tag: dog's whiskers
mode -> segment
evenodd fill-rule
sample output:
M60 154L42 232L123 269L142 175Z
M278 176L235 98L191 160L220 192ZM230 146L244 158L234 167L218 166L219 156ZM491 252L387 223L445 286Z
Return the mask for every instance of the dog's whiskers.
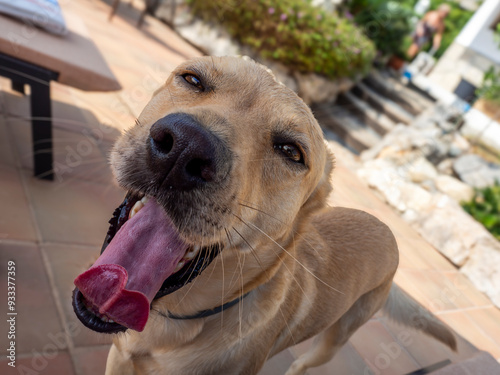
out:
M243 219L238 216L234 214L233 215L243 223L248 226L252 226L253 227L265 236L280 248L288 255L294 259L302 268L317 280L329 288L341 294L345 294L322 280L319 278L292 254L282 246L279 244L271 237L261 229L255 225L254 224L245 222Z
M306 299L310 300L309 296L303 289L301 285L298 281L293 272L289 268L286 263L283 263L283 265L287 271L292 277ZM243 239L250 247L255 253L255 251L253 248L248 242L237 230L233 228ZM275 255L279 257L279 254L272 248L271 248ZM241 221L252 230L245 221ZM241 220L243 219L238 218Z
M188 289L176 304L175 308L177 308L189 294L192 289L196 284L197 278L195 278L193 282L190 284ZM203 268L207 259L208 258L210 258L211 254L212 248L209 248L209 252L207 258L205 258L201 267ZM196 258L191 261L197 261L197 259L201 256L201 252L199 252ZM189 279L190 278L191 278L193 271L194 273L194 267L191 271ZM203 248L204 247L203 240L199 247ZM214 267L211 274L209 276L209 280L212 275L215 268L216 267Z
M282 224L286 224L286 223L270 214L263 210L259 208L251 206L252 203L247 201L243 200L240 199L241 202L246 202L244 203L237 203L242 206L256 211L262 213L271 218L277 221ZM312 245L307 238L295 230L292 229L292 231L293 235L297 235L298 236L306 242L310 247L310 248L316 252L316 254L320 255L320 252L313 246Z
M252 254L263 271L265 272L267 279L269 279L269 275L266 268L264 268L255 250L244 237L244 236L233 227L232 229L237 233L250 248L251 250L251 254ZM293 336L293 334L289 326L286 318L282 310L281 306L277 306L281 314L289 332L294 343L294 345L297 343ZM301 290L305 297L309 300L309 297L305 292L301 286L286 265L284 262L284 265L287 270L293 277L295 281Z
M238 260L239 277L240 283L240 297L241 295L242 297L244 288L243 283L243 266L244 262L245 254L240 254L240 252L236 252ZM243 336L242 324L243 318L242 301L241 299L238 303L238 311L239 329L239 333L238 337L240 341L241 340ZM241 257L243 257L243 262L242 264Z
M222 286L221 301L221 305L224 301L225 295L224 286L225 288L225 275L224 260L222 256L221 255L222 276ZM224 230L228 239L228 242L231 248L235 248L234 247L231 237L227 228L224 228ZM221 332L222 334L223 326L223 310L221 313Z

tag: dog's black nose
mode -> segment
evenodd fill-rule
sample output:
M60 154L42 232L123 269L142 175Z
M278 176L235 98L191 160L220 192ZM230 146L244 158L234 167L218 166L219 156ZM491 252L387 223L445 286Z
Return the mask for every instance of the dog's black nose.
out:
M149 156L149 165L151 169L159 178L163 179L162 185L170 189L183 190L190 190L214 181L224 174L226 157L226 152L221 140L201 125L198 121L188 114L180 113L173 113L159 120L151 127L150 132L148 152Z

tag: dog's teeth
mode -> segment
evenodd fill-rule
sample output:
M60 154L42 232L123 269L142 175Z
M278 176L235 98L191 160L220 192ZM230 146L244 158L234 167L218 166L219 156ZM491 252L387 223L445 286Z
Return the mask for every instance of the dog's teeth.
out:
M188 260L192 260L198 253L200 249L200 246L194 246L194 247L189 249L184 256L183 259Z
M183 260L179 261L179 262L174 270L174 273L177 272L185 265L185 261Z
M144 205L142 201L137 201L132 208L129 214L129 219L133 217L137 212L144 207Z
M141 200L141 201L144 205L148 202L149 198L150 197L144 196Z

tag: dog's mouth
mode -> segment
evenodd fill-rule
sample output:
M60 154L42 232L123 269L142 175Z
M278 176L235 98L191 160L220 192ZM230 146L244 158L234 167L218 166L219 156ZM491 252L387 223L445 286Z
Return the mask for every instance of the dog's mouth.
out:
M214 245L206 247L194 246L185 242L163 208L157 202L154 198L139 194L129 193L122 204L117 208L109 222L110 227L101 250L101 255L92 267L77 277L74 282L76 286L73 292L73 305L76 315L83 324L94 331L106 333L122 332L129 328L141 332L144 328L147 322L152 301L180 289L199 275L221 251L221 245Z

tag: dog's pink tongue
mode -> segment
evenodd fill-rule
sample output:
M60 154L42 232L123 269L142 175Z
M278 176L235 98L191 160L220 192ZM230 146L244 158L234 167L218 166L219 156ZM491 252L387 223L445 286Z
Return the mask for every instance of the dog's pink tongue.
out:
M189 246L181 240L176 229L161 207L153 199L149 199L145 206L122 226L105 250L92 267L77 277L74 282L87 301L105 315L121 325L139 331L143 330L148 318L151 302L165 279L173 273L176 266Z

